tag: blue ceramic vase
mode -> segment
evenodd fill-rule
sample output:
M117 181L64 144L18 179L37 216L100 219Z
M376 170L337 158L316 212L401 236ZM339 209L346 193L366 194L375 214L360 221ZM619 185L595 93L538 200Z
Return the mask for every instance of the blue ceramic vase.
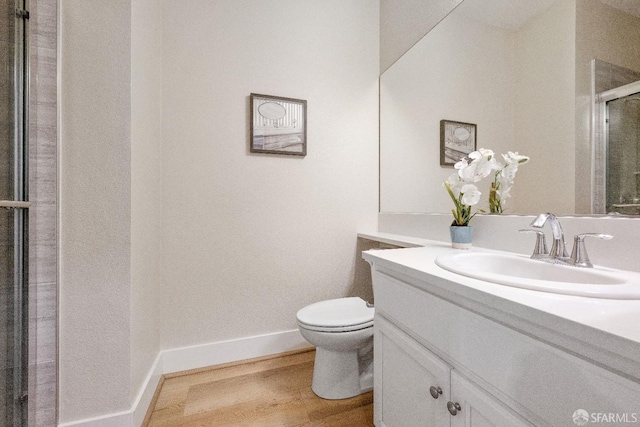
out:
M462 226L450 225L450 233L451 237L452 247L458 249L468 249L472 246L473 234L473 226Z

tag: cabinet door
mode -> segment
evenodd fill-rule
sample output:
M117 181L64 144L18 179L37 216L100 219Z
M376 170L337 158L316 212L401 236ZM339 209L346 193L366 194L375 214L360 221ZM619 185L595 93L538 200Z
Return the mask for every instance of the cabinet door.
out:
M451 397L450 410L452 411L451 422L451 427L508 427L533 426L531 424L499 402L492 396L453 370L451 373ZM455 417L452 413L456 413Z
M374 419L376 427L398 427L431 426L440 427L449 426L450 418L446 405L449 398L449 382L450 366L381 317L376 316L374 343L375 347L374 360ZM432 397L431 386L436 390L440 390L442 394L436 394L437 398Z

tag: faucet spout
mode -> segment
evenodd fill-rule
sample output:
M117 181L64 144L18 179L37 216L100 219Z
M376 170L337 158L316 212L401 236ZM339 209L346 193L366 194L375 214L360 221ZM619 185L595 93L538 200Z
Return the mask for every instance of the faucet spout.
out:
M548 222L552 231L553 237L553 242L549 256L549 260L564 259L569 258L566 247L563 230L558 219L554 214L548 213L544 213L539 215L531 222L530 226L537 228L543 228L544 224Z

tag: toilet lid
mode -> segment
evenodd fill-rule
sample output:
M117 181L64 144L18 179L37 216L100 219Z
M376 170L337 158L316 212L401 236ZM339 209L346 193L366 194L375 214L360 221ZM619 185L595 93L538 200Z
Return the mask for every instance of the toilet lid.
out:
M327 328L341 328L353 326L364 326L368 323L372 323L374 318L374 307L368 307L365 301L358 297L349 297L329 300L318 302L305 307L298 311L297 316L297 320L301 323L312 326Z

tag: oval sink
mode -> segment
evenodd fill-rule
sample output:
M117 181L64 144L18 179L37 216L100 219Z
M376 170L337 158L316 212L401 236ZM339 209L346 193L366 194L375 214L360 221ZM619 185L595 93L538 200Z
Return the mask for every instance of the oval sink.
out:
M441 255L435 261L437 265L446 270L468 277L502 285L553 293L599 298L620 299L640 299L640 274L636 273L599 267L589 268L583 268L549 263L531 259L525 256L486 252L462 252Z

